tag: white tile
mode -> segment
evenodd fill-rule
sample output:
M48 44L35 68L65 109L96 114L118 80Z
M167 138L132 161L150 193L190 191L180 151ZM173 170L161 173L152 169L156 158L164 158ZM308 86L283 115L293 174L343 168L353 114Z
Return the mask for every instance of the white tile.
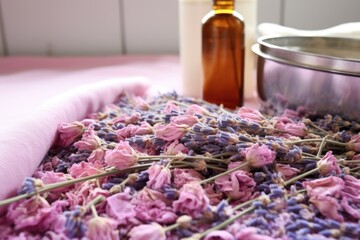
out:
M127 54L149 54L178 53L179 49L179 32L178 9L178 0L124 0L124 15L126 47Z
M121 33L119 2L118 0L53 0L2 0L3 15L8 48L10 55L29 54L70 55L113 54L119 54L122 52Z
M331 27L343 23L349 22L360 21L360 0L293 0L291 1L285 1L284 8L284 25L300 29L321 29Z
M268 23L272 23L281 24L282 18L282 0L258 0L257 3L257 22L258 24L266 22Z

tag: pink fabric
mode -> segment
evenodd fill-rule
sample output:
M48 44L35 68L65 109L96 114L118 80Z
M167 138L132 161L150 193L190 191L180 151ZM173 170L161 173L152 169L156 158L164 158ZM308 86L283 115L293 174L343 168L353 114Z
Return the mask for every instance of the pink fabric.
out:
M142 95L150 85L147 94L153 94L175 90L181 94L179 56L163 55L157 56L128 56L84 57L0 57L0 195L0 199L13 196L25 177L31 176L51 145L55 135L57 125L62 122L70 122L84 118L86 114L96 111L105 105L113 102L120 92L134 92ZM244 101L247 106L257 106L257 101L251 100Z

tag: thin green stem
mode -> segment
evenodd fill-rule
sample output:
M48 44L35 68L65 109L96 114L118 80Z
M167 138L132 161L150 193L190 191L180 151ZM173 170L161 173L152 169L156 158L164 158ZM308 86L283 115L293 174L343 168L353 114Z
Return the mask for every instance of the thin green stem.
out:
M178 223L174 223L176 224L173 224L169 226L163 227L163 229L165 232L170 231L178 227L179 227L180 224Z
M288 180L289 181L284 182L284 186L286 186L305 177L314 173L318 172L318 169L320 168L317 167L309 171L299 175L295 177Z
M248 162L246 162L232 169L226 171L217 175L211 177L203 180L198 183L203 184L204 184L212 181L218 178L219 177L224 176L231 173L241 169L242 168L247 166L248 164Z
M302 143L313 142L321 142L324 140L319 138L314 138L312 139L303 139L295 141L291 141L287 142L288 144L293 145ZM327 138L326 142L329 143L340 146L345 147L349 144L341 142L340 142L328 139Z
M94 205L91 205L91 207L92 213L94 218L99 217L96 209Z
M137 170L149 167L152 164L144 164L140 165L136 165L125 169L114 169L97 174L92 175L80 178L74 179L56 183L46 185L41 188L35 193L29 193L20 195L0 201L0 206L3 206L32 196L36 194L37 193L38 194L50 191L59 188L72 185L89 180L107 176L109 176L121 173L126 171Z
M320 158L323 150L326 144L326 140L328 136L325 136L322 140L321 144L320 144L318 152L316 156L318 158Z
M196 156L178 155L161 155L157 156L156 155L152 156L139 156L139 160L145 161L153 159L163 159L167 158L172 159L190 159L201 160L218 162L223 163L227 163L228 161L228 159L222 159L210 157L200 156Z

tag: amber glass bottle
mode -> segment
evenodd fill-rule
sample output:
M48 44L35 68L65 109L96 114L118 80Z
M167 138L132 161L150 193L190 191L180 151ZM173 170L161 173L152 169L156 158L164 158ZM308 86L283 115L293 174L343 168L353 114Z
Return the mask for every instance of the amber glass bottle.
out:
M204 100L217 104L223 104L225 107L233 109L243 105L244 81L244 59L245 49L244 45L245 26L244 21L242 16L234 10L234 0L213 0L212 11L205 15L202 21L202 53L203 77L203 96Z

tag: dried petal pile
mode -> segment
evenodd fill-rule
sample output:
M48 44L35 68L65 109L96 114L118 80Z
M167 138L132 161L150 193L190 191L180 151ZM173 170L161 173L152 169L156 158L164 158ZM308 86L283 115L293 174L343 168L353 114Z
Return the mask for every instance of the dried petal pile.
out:
M0 201L0 205L7 205L7 211L0 221L0 239L128 239L133 240L192 239L254 240L259 239L360 239L360 124L346 121L335 115L312 120L289 109L279 116L266 116L258 111L244 107L231 112L221 107L172 93L148 99L131 96L122 96L117 104L107 107L103 112L93 113L86 119L72 123L62 123L58 129L58 139L32 177L25 179L16 197Z

